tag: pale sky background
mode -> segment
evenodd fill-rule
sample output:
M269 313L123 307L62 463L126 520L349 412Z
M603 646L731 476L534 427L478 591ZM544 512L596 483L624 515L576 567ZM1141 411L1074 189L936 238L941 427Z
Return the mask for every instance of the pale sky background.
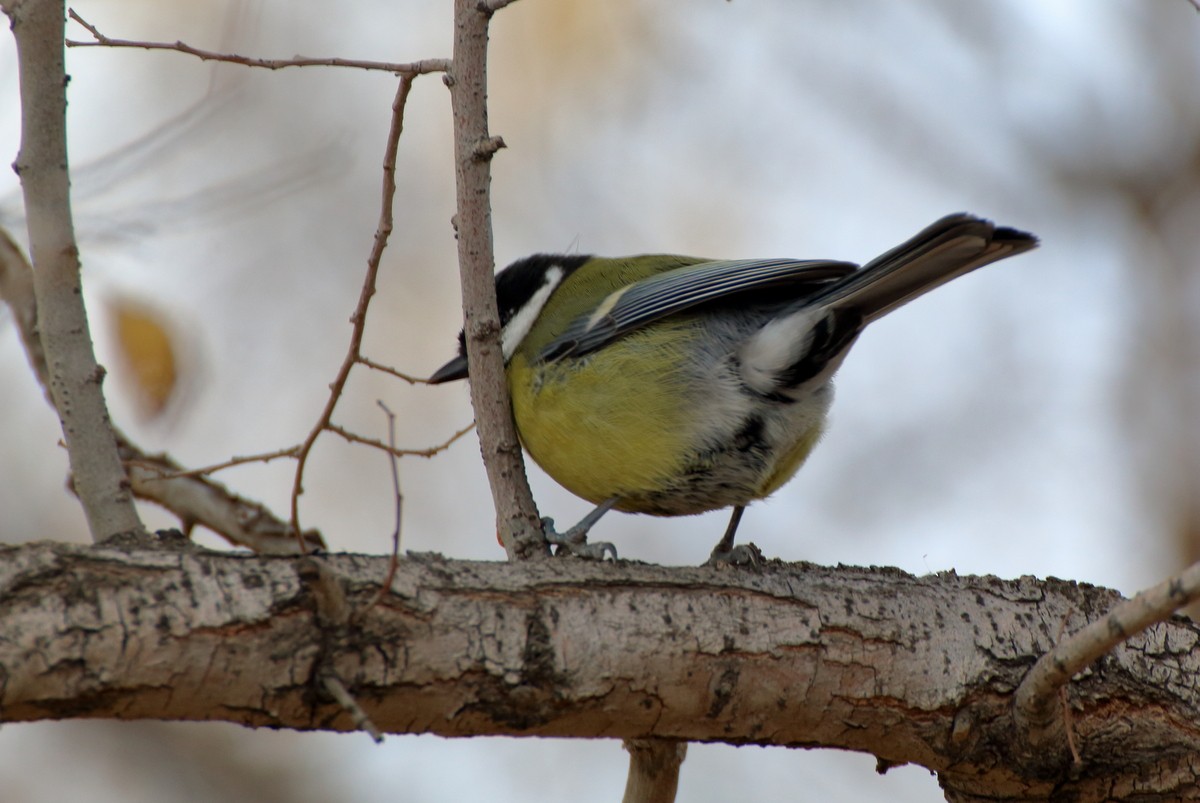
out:
M1006 576L1053 575L1135 592L1175 567L1177 553L1156 475L1180 482L1180 467L1154 465L1153 432L1188 431L1150 404L1170 395L1140 375L1157 320L1146 300L1158 277L1195 274L1196 144L1200 139L1200 15L1186 2L791 0L784 2L522 0L497 15L492 27L491 126L509 145L494 161L495 255L500 266L535 251L870 259L944 214L965 209L1039 234L1043 248L958 281L888 317L864 334L841 372L830 431L802 473L771 500L750 508L740 532L774 558ZM68 52L72 161L86 288L116 420L143 445L194 466L298 443L317 416L343 352L378 213L379 168L396 80L389 75L326 69L254 71L173 54L79 48ZM364 735L284 734L219 725L67 723L0 729L0 784L6 800L263 801L616 801L624 787L626 758L618 742L391 737L379 748ZM396 228L368 323L367 355L415 374L428 374L453 354L459 319L447 90L436 75L416 81L401 143ZM449 56L450 2L324 2L268 0L240 6L82 0L73 7L109 36L173 41L258 56L324 55L397 61ZM913 766L877 776L870 755L691 745L678 800L940 801L935 778ZM0 540L85 539L82 516L63 488L66 469L55 418L29 374L7 311L0 318ZM473 436L434 460L404 460L405 548L500 561L486 482ZM377 453L324 436L307 476L301 516L338 550L388 550L393 511L387 462ZM109 333L108 311L117 298L147 303L168 321L184 359L184 392L160 420L140 419ZM399 443L428 447L471 419L465 385L416 389L357 368L337 421L382 438L381 398L399 413ZM610 514L593 533L631 558L669 564L701 563L725 527L724 512L674 521ZM236 491L285 511L293 466L282 461L219 474ZM14 158L19 137L14 46L0 44L0 151ZM590 508L532 470L541 512L571 523ZM0 180L1 217L23 239L15 177ZM114 152L201 102L188 119L115 158ZM1189 321L1199 301L1189 292L1169 298ZM162 511L146 510L153 527L174 524Z

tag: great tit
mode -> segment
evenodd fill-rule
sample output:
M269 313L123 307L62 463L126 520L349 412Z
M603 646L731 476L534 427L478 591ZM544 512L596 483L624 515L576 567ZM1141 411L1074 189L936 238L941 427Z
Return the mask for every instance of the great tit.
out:
M950 280L988 264L1034 248L1037 237L966 214L948 215L862 267L843 261L778 259L714 260L668 254L618 258L538 254L513 263L496 275L502 350L516 425L524 448L549 475L570 491L598 506L582 522L561 535L547 525L547 540L578 554L601 558L612 545L585 543L587 529L609 509L663 516L691 515L732 506L732 517L709 562L753 559L746 547L734 548L734 537L745 506L774 492L794 475L822 434L833 395L831 379L864 327L892 310ZM459 354L428 380L440 384L468 376L464 334L459 332Z

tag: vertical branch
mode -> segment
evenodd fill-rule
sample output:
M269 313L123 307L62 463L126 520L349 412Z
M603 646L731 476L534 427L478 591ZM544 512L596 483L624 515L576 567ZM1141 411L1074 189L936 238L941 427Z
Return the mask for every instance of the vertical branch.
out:
M498 531L511 560L549 554L541 533L540 522L525 475L524 466L512 416L499 341L499 316L494 292L492 238L490 211L490 159L504 143L488 134L486 99L486 66L488 26L493 10L479 0L454 0L455 29L452 68L445 78L451 92L455 144L458 252L463 295L467 355L470 368L470 389L483 457L496 509Z
M49 389L60 420L68 451L75 489L81 501L94 540L142 528L120 458L102 390L103 369L96 363L81 289L80 266L70 207L66 127L66 78L64 60L64 10L62 0L7 0L2 7L9 16L18 51L22 121L21 147L14 168L21 180L33 263L38 332L48 368Z
M623 803L671 803L675 800L678 784L680 766L686 756L687 742L662 739L631 739L624 742L624 746L630 755L630 763Z

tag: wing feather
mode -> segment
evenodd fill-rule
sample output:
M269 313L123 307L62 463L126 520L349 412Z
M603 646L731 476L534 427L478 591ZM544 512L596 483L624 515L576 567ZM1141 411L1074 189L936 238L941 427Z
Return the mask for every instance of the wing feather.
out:
M797 300L846 276L858 268L854 263L819 260L760 259L704 262L670 270L622 287L605 297L592 311L576 318L564 332L541 351L540 359L550 361L569 356L579 357L596 350L624 335L671 315L745 293L777 288L788 291L781 295L781 300Z

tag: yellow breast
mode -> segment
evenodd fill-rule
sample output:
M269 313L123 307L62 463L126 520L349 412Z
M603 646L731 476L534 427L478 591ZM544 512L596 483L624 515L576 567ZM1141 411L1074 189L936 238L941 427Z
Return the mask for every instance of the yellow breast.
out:
M523 444L543 470L573 493L596 504L613 497L634 496L669 487L677 478L693 436L688 424L687 406L681 403L679 382L671 375L672 356L658 353L653 360L640 359L637 350L647 348L644 338L634 335L606 347L602 352L580 360L531 366L526 354L518 352L509 363L508 374L516 421ZM686 334L677 345L687 348Z

